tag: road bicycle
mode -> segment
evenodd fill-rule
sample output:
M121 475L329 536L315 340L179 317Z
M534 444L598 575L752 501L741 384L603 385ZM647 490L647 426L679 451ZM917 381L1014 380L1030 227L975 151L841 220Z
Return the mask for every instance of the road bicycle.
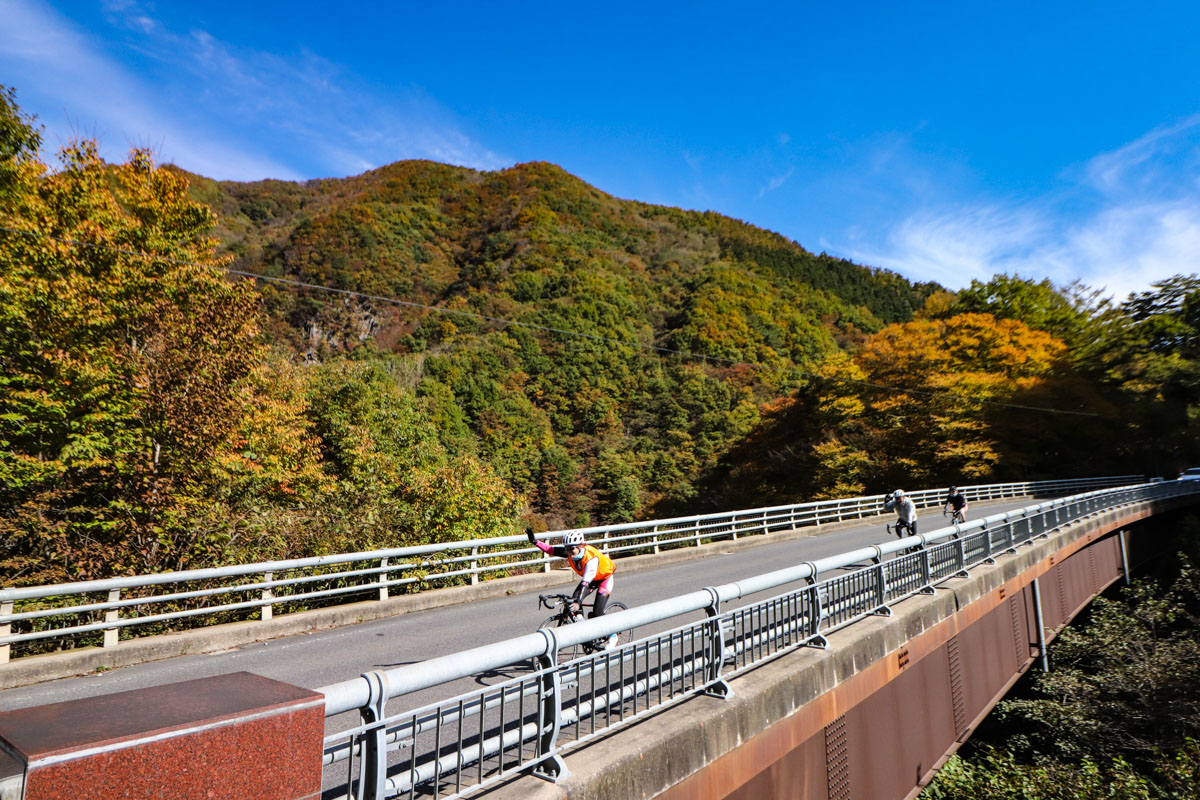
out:
M894 524L888 524L885 526L889 535L894 534L899 538L914 535L912 524L898 519Z
M948 513L948 509L943 506L943 516L949 516L952 523L962 524L965 523L965 516L961 509L954 509Z
M539 608L557 609L556 613L544 621L538 628L558 628L588 619L585 612L594 607L594 603L582 603L579 612L572 612L571 607L573 600L571 595L563 594L540 594L539 599ZM560 648L558 656L559 664L579 657L593 654L604 650L608 637L602 638ZM604 617L616 612L627 610L627 606L620 602L609 602L606 607ZM619 639L627 642L632 639L633 629L618 631Z

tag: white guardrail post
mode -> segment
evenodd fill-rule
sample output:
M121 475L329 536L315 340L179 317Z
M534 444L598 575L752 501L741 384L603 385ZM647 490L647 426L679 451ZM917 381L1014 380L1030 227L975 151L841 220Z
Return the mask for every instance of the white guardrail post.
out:
M7 664L10 658L11 644L4 644L0 646L0 664ZM13 613L14 605L14 601L5 601L0 604L0 616L7 617ZM11 633L11 622L5 622L0 628L0 637L6 636Z
M105 623L114 623L113 627L105 628L103 634L103 647L108 648L115 647L119 642L119 630L115 625L119 620L119 608L112 608L105 611ZM121 590L117 588L109 591L107 600L109 604L119 602L120 598Z
M273 611L272 602L274 595L272 586L270 585L274 579L274 572L264 572L264 583L269 584L262 589L261 598L263 602L260 615L262 621L270 621L273 617Z

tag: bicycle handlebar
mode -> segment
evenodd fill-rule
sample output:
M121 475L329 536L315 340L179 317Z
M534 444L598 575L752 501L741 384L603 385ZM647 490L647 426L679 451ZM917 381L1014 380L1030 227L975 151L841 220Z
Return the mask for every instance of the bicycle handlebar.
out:
M550 594L539 594L539 607L544 607L548 609L552 609L566 604L571 601L571 595L552 593Z
M551 610L558 607L567 605L574 602L579 604L582 607L592 607L595 603L586 603L575 600L573 596L568 594L554 593L549 594L539 594L539 607L544 607Z

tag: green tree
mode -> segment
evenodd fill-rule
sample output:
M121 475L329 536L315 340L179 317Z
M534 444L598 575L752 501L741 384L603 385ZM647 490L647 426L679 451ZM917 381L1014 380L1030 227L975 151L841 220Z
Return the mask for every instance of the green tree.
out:
M205 237L214 220L211 211L189 199L186 179L155 166L147 152L133 150L129 162L115 167L102 163L90 141L64 147L60 169L51 173L29 147L37 142L10 101L2 106L4 191L0 195L0 255L0 532L10 545L4 568L10 580L41 581L180 567L188 563L198 545L186 521L211 487L216 456L236 424L243 402L237 386L262 357L256 329L257 298L249 286L225 284L209 266L219 266L214 240Z
M1075 360L1082 371L1106 390L1124 426L1113 445L1124 448L1128 462L1155 473L1166 474L1192 464L1200 454L1200 277L1179 275L1153 284L1150 291L1131 295L1123 304L1105 314L1096 336L1076 350Z
M1036 330L1044 331L1071 345L1081 344L1090 335L1095 318L1107 307L1107 301L1100 298L1100 293L1076 282L1064 287L1057 287L1048 279L1036 281L1015 275L998 274L985 283L973 278L969 287L959 292L955 301L941 316L965 313L985 313L1000 319L1017 320Z
M1090 623L1083 628L1068 627L1055 643L1050 672L1037 675L1034 698L1002 701L1000 716L1032 723L1031 741L1037 750L1061 752L1067 758L1127 759L1136 764L1148 765L1162 752L1179 752L1200 734L1200 577L1189 565L1166 591L1153 584L1139 583L1125 590L1117 601L1100 597L1093 603Z
M519 500L484 466L470 456L448 453L416 395L398 382L387 361L336 359L320 366L310 384L308 410L328 470L337 478L338 486L325 512L330 531L321 545L327 553L495 536L508 532L516 518Z

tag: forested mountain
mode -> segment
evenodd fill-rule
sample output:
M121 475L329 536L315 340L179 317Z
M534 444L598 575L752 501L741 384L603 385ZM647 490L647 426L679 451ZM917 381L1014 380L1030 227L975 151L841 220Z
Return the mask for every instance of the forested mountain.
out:
M139 149L123 165L105 164L90 141L71 143L49 166L34 122L0 86L0 568L3 583L32 583L507 534L525 526L558 528L921 485L1120 472L1165 473L1200 456L1200 280L1181 275L1119 305L1099 302L1085 290L1001 275L955 294L828 256L728 217L617 199L544 162L486 173L427 162L400 162L355 177L305 182L220 183L156 163Z
M222 243L240 270L480 315L475 317L262 283L274 340L317 362L345 355L401 365L448 449L482 458L552 527L627 520L650 511L708 507L694 487L738 440L758 426L761 406L794 391L819 362L889 323L908 319L937 287L912 284L898 275L807 251L782 237L726 217L615 199L550 164L532 163L488 173L427 162L400 162L352 178L295 184L274 181L240 184L188 176L194 197L217 210ZM480 319L526 322L536 329ZM672 355L672 349L712 359ZM585 334L589 340L544 329Z

